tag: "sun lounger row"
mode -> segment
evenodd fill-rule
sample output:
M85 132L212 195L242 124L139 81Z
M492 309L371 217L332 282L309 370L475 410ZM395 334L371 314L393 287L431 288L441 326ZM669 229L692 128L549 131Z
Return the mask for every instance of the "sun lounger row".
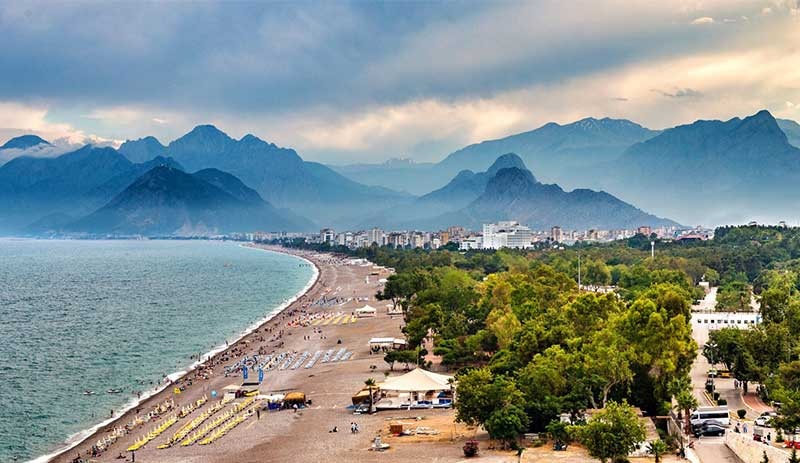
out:
M203 406L207 401L207 396L203 396L203 397L199 399L194 403L187 406L182 407L178 415L179 418L183 418L187 416L197 409Z
M135 451L140 449L144 446L151 441L156 438L164 432L176 422L178 421L177 416L173 415L163 421L160 425L152 430L147 434L141 438L137 440L134 444L128 447L127 451Z
M177 444L190 434L190 433L196 429L204 422L225 406L220 400L213 405L207 410L180 428L173 436L168 443L158 447L159 448L167 448Z

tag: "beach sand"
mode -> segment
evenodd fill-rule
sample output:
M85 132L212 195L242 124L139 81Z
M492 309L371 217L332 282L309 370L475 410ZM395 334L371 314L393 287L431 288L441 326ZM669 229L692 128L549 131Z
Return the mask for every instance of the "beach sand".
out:
M374 296L379 287L378 279L387 277L389 273L384 269L376 276L374 266L348 265L341 259L329 255L261 246L266 249L297 254L313 262L319 270L318 280L302 297L255 331L205 363L213 367L213 374L207 379L198 378L197 370L187 374L174 385L187 387L181 394L174 394L172 385L138 406L142 414L171 397L180 408L215 390L221 392L225 386L242 383L239 373L226 378L222 369L244 355L252 355L260 349L265 353L290 351L309 352L345 349L353 352L353 357L345 361L327 363L317 362L313 368L265 372L265 378L260 388L261 394L297 390L305 392L312 405L295 413L291 410L261 413L260 419L250 418L210 445L175 446L167 449L157 449L178 429L206 409L208 405L180 420L164 433L136 452L136 462L273 462L293 461L299 457L309 461L410 461L457 461L462 457L460 444L450 441L393 445L388 452L369 451L373 439L380 431L386 436L390 416L412 420L416 417L441 418L452 421L453 412L449 410L421 410L382 412L371 415L354 415L346 407L351 404L351 396L360 389L369 377L381 382L388 367L381 355L370 355L368 340L372 337L401 337L401 318L387 315L386 302L376 301ZM366 303L379 309L376 318L360 318L354 323L331 322L308 326L297 326L293 323L309 314L349 314ZM135 429L118 440L100 455L89 459L98 462L124 461L116 458L121 452L129 462L131 454L125 450L147 431L161 422L162 418ZM54 458L54 462L70 462L79 454L87 458L91 445L116 426L130 422L136 411L132 410L105 427L79 445ZM311 306L311 302L323 297L359 298L331 307ZM359 423L360 433L349 433L352 421ZM328 433L336 425L339 433Z

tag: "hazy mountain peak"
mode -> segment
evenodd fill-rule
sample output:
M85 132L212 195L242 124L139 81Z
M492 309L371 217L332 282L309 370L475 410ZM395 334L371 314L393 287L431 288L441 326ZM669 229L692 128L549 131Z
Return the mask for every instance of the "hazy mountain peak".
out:
M762 133L769 133L769 135L785 139L786 137L785 133L780 128L776 120L768 110L762 110L753 115L745 118L744 118L738 126L736 130L758 131Z
M212 125L208 124L204 125L199 125L185 135L169 144L170 149L174 146L190 147L194 149L201 149L205 152L216 151L223 149L231 143L235 141L225 133Z
M458 181L471 178L475 176L476 174L472 171L468 169L464 169L457 174L451 182L454 181Z
M604 117L600 119L593 117L588 117L569 124L562 127L578 129L585 131L596 131L600 132L605 131L633 131L633 133L650 130L628 119L616 119L608 117Z
M215 126L211 124L202 124L194 127L187 135L191 135L193 134L197 135L212 136L219 136L229 138L227 134L222 131Z
M527 171L527 169L523 161L517 154L513 153L507 153L498 157L495 161L489 168L486 173L492 176L502 169L507 168L514 167L522 169Z
M126 140L120 147L130 144L135 144L139 143L154 146L166 147L155 137L153 136L147 136L134 140Z
M261 143L266 143L265 141L252 134L248 133L240 139L240 143L250 144Z
M506 167L497 171L497 172L487 185L487 191L489 190L490 186L503 188L503 190L512 189L516 187L534 185L538 183L536 179L530 171L526 169L517 167Z
M147 136L136 140L128 140L121 145L118 151L131 161L137 163L145 162L156 157L163 156L166 150L166 148L159 140L152 136Z
M50 145L50 143L38 136L34 135L24 135L12 138L0 147L0 150L5 149L25 149L33 147L39 145Z

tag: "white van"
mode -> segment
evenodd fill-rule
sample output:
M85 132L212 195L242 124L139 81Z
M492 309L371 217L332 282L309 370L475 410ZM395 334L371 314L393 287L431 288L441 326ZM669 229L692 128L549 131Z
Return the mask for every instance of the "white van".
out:
M722 406L720 407L698 407L690 416L690 422L693 427L700 425L709 420L714 420L719 422L724 426L730 426L730 413L727 406Z

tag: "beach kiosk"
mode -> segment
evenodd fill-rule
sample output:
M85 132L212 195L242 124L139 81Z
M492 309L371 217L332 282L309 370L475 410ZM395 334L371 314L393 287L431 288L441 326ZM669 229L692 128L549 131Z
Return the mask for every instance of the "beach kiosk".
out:
M454 393L454 377L428 371L421 368L417 368L401 376L390 377L378 385L381 390L381 399L376 406L377 410L388 409L441 408L448 408L452 406Z
M235 384L231 384L222 388L223 392L223 399L228 400L232 400L236 398L239 390L240 386Z
M239 390L241 395L246 397L255 396L259 395L259 383L257 377L249 377L248 379L244 379L241 386Z
M357 308L355 311L355 315L360 318L367 317L377 317L377 309L368 305L363 306L365 307Z

